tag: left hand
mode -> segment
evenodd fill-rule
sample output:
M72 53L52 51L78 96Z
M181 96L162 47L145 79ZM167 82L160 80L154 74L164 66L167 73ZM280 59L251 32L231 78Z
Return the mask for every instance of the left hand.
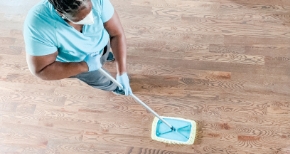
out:
M131 86L130 88L129 78L127 74L128 73L124 73L121 75L117 74L116 80L123 86L123 90L124 90L126 96L131 95L132 93Z

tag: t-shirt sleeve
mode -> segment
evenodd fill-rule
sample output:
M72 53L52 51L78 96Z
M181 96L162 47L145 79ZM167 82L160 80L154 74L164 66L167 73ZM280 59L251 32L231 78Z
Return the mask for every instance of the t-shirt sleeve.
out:
M101 2L101 16L103 23L107 22L110 18L111 19L114 13L114 8L110 1L111 0L100 0Z
M23 34L25 43L25 47L26 51L29 55L36 56L41 56L51 54L57 51L57 49L56 45L54 41L55 35L54 26L53 28L52 23L48 23L44 18L42 18L40 14L34 12L30 12L27 16L24 25L23 30Z

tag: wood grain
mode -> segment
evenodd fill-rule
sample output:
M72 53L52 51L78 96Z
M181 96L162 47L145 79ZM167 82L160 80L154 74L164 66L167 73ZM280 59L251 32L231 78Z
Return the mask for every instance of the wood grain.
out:
M179 117L194 120L197 124L196 137L194 145L182 145L166 144L152 140L150 136L153 116L130 97L118 96L111 93L92 88L83 82L73 78L54 81L44 81L30 74L25 57L25 46L22 32L23 22L28 11L39 0L29 0L24 3L20 0L1 2L0 19L1 23L0 31L0 153L11 154L154 154L290 154L290 145L290 29L289 14L290 4L289 0L192 0L111 0L120 17L127 39L127 66L133 92L142 100L162 116ZM116 72L115 63L106 63L104 67L115 76Z

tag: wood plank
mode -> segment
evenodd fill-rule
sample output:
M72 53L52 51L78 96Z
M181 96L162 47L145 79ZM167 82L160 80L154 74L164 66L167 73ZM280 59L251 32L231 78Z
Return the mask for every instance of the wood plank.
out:
M110 0L118 13L127 38L127 66L133 92L142 100L158 113L163 116L184 118L193 120L197 122L196 139L194 145L178 145L162 143L151 139L151 129L154 116L130 97L120 96L93 88L78 79L65 79L54 81L44 81L31 74L26 63L23 33L23 22L28 11L39 0L29 0L24 3L20 0L15 0L7 2L0 2L0 22L3 23L0 28L0 153L31 154L85 154L96 153L103 154L107 153L116 154L159 154L163 153L182 154L251 154L255 153L268 154L290 154L290 121L289 117L290 109L290 47L289 0L192 0ZM106 63L105 67L114 77L116 74L116 63Z

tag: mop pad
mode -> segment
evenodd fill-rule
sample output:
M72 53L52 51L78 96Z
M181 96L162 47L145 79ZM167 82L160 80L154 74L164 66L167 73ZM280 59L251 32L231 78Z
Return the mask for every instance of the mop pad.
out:
M193 144L195 139L196 133L196 122L191 120L179 118L169 117L161 117L163 120L171 124L173 128L173 129L169 127L158 118L156 116L153 121L152 126L151 138L154 140L166 143L179 144Z

